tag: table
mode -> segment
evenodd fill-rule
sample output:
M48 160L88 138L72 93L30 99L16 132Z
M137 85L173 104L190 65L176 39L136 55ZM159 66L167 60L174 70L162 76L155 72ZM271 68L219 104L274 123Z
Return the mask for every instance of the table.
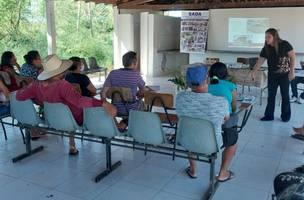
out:
M235 113L235 114L239 116L240 122L239 120L240 124L237 126L238 132L239 134L243 129L247 123L248 120L251 114L253 107L255 103L255 97L253 96L243 96L243 99L237 102L237 107L238 107ZM163 112L163 108L154 106L152 111L155 112L161 117L162 119L164 114L170 115L170 118L174 118L177 119L177 115L175 110L174 108L169 111L166 113ZM159 94L165 94L160 91L155 91L152 93ZM175 94L176 93L172 93L171 94L174 98ZM175 97L174 100L175 101ZM174 103L175 106L175 102Z

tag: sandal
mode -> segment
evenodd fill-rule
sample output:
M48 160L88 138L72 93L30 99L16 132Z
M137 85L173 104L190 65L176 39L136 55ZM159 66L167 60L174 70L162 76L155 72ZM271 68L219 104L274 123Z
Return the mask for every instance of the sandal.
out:
M79 151L75 148L77 147L72 147L74 148L70 148L69 153L69 155L74 156L75 156L79 154Z
M198 177L194 174L194 176L191 172L190 167L187 167L185 170L185 171L190 178L195 179Z
M304 140L304 135L300 134L294 134L290 136L293 138L297 139L301 140Z
M40 136L31 136L31 140L33 141L37 141L36 140L40 139Z
M221 183L226 182L234 178L235 178L235 174L231 171L227 171L229 172L229 176L224 179L219 179L219 176L217 176L218 183L219 182L223 182Z
M293 127L293 131L297 134L303 134L304 136L304 128L302 127L299 128Z

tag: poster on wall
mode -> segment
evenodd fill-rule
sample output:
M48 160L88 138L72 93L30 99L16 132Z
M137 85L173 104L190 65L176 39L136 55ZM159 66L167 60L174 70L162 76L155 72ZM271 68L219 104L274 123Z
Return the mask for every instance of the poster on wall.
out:
M204 53L206 49L208 31L209 11L184 11L182 12L181 23L180 45L180 51L184 53Z

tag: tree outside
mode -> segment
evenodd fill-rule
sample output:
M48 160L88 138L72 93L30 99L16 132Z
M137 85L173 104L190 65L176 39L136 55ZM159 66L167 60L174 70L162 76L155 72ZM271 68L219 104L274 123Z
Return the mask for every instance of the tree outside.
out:
M63 1L55 1L55 15L57 39L57 54L62 58L68 58L72 56L77 56L87 58L91 56L95 56L100 66L112 68L113 62L113 11L112 7L101 4L86 3L81 1L77 2L73 0L65 0ZM13 51L17 57L19 64L24 62L23 57L29 50L38 50L43 57L47 55L47 32L45 12L45 0L0 0L0 52L8 50Z

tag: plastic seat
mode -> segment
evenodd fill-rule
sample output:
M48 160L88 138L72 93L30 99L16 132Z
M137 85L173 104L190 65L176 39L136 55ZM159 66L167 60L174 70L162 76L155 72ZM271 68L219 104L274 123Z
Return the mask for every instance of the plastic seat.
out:
M214 127L212 123L206 120L187 117L179 117L179 120L177 132L177 142L183 147L187 150L194 153L198 153L202 154L209 155L216 153L219 151Z
M44 111L45 119L51 129L52 128L61 131L72 133L78 131L76 132L81 132L82 128L77 124L69 108L65 105L61 103L52 103L44 102Z
M84 71L89 71L89 68L85 59L86 58L81 58L81 61L84 66L83 72Z
M42 124L43 124L43 122L39 117L37 113L33 104L32 100L18 101L16 98L16 92L10 94L10 108L11 116L16 119L19 123L34 126L38 126Z
M112 138L118 135L120 133L119 132L116 127L114 120L107 113L102 107L94 107L90 108L86 108L84 112L84 128L90 132L90 134L94 135L95 136L99 136L108 138Z
M158 115L154 113L131 110L130 113L129 117L128 134L132 136L137 142L147 144L156 145L160 145L164 143L165 141L164 133L162 127L162 125L160 119Z

